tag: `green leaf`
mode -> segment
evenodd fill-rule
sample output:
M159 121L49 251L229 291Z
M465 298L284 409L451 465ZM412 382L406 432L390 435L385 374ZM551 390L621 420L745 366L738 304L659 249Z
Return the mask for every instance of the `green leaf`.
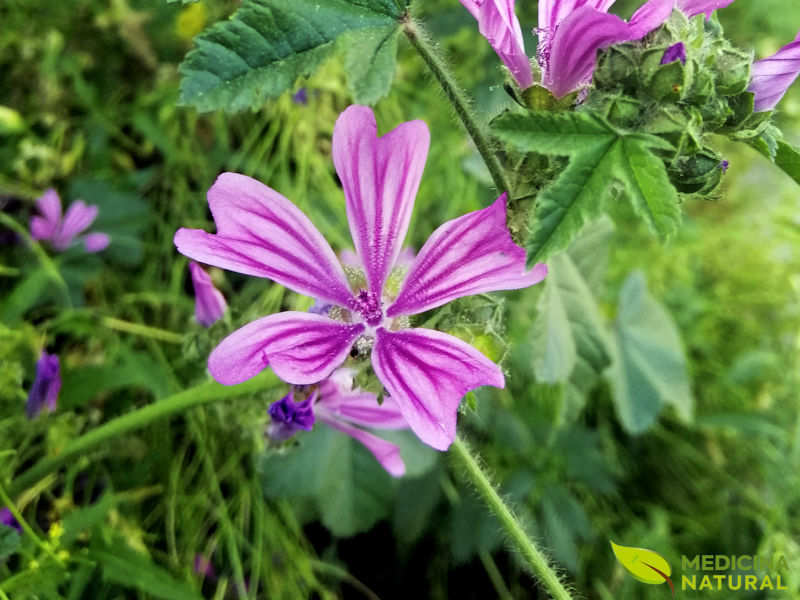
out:
M271 497L312 498L324 524L336 535L346 537L366 530L390 512L393 492L392 479L367 450L347 436L325 426L316 426L312 432L301 437L299 446L281 454L264 455L260 463L260 474L265 494Z
M348 86L356 103L372 105L388 94L392 84L395 69L399 32L398 26L394 23L390 26L343 34L339 40L344 49L344 64Z
M586 223L600 217L612 192L617 186L629 197L635 210L659 236L666 239L676 231L680 223L680 211L677 192L670 182L663 162L651 150L672 148L669 144L657 137L623 132L613 128L596 116L586 113L530 112L524 115L508 113L495 120L494 127L498 137L521 151L570 157L568 165L557 178L540 192L531 225L532 234L527 242L528 263L539 262L568 247Z
M187 583L179 580L174 577L166 570L153 563L150 558L132 549L122 540L117 538L111 546L94 548L89 552L89 557L99 563L102 567L103 579L126 587L140 590L150 596L167 600L199 600L203 597Z
M771 160L797 183L800 183L800 150L782 139L776 139L770 136L768 132L749 143L762 154Z
M375 101L387 92L393 76L399 21L403 14L393 0L246 0L230 20L216 24L196 38L196 45L181 65L181 102L195 107L203 112L222 108L229 111L259 108L267 99L276 97L291 88L300 76L308 76L330 56L338 39L347 33L346 41L354 45L346 50L346 62L355 71L348 76L348 81L357 99Z
M550 258L548 276L545 281L545 288L538 307L539 311L533 327L534 370L538 381L551 384L567 382L580 360L583 368L599 373L610 364L610 353L605 329L597 304L591 291L570 257L563 252Z
M15 529L4 525L0 525L0 562L18 551L21 544L20 534Z
M662 304L649 294L643 274L635 271L626 279L621 292L619 310L615 326L615 359L609 374L616 409L623 426L628 432L636 434L647 430L655 421L664 405L671 405L675 407L680 417L687 421L693 418L694 404L691 392L686 360L678 330L672 318Z

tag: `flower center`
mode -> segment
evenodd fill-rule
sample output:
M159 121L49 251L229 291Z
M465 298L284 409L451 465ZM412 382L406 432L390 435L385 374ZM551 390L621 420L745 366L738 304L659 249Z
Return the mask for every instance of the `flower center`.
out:
M352 309L360 314L368 325L375 327L382 323L383 318L382 303L378 295L365 289L362 289L354 296Z

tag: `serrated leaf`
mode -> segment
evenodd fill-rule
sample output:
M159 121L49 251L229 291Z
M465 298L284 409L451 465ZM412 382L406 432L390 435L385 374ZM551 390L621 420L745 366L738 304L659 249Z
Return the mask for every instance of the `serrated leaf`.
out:
M686 357L683 351L679 333L672 318L663 306L649 294L643 274L635 271L627 279L623 285L615 328L615 357L609 376L617 413L624 428L630 433L637 434L646 430L654 423L664 405L673 405L682 419L689 420L693 417L694 405L690 387Z
M395 69L399 32L398 26L394 23L390 26L348 33L341 36L340 41L344 49L344 63L348 86L356 103L372 105L388 94L392 84Z
M800 184L800 149L798 149L784 140L776 138L768 129L759 137L747 143L753 147L779 167L796 182Z
M181 102L195 107L201 111L220 109L234 111L259 108L267 99L276 97L291 88L299 77L310 75L331 53L338 38L344 34L358 31L366 39L360 43L362 52L371 50L372 54L361 54L362 66L349 78L358 95L376 98L386 91L393 73L394 57L387 54L396 42L396 36L387 34L391 28L397 28L402 13L393 0L246 0L230 20L215 25L197 37L195 46L181 65ZM374 41L381 36L390 41L389 46Z
M670 148L669 144L659 138L616 130L591 113L570 113L530 112L524 115L506 114L495 120L494 127L499 138L511 144L521 151L570 157L568 165L557 179L540 192L531 225L532 233L526 244L529 264L545 260L556 252L566 249L586 223L600 217L616 181L630 199L637 214L643 217L653 231L665 238L676 231L680 222L680 211L677 192L670 182L663 162L651 150Z
M534 372L538 381L551 384L567 382L580 360L591 371L601 372L611 362L604 326L594 297L583 278L568 255L560 252L549 260L549 272L538 307L539 311L533 327Z

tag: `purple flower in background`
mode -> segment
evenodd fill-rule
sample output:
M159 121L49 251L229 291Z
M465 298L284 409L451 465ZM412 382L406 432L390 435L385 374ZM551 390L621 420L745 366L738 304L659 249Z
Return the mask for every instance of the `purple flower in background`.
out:
M81 199L72 203L62 219L62 206L60 198L55 190L49 189L37 201L37 209L42 214L32 217L30 224L31 235L34 239L49 241L53 248L58 251L64 251L77 239L82 239L88 252L98 252L104 249L109 245L110 239L107 234L97 232L78 238L81 233L88 229L97 217L98 209L97 205L86 205Z
M778 104L800 73L800 32L795 40L782 48L775 55L753 63L749 91L755 94L755 112L761 112L772 110Z
M35 379L29 393L26 409L26 413L29 419L33 419L45 409L50 413L56 410L58 394L61 386L60 369L58 356L49 354L43 351L37 363Z
M0 525L8 527L13 528L21 532L22 530L20 525L14 517L10 510L4 507L5 508L0 509Z
M296 93L292 95L292 101L296 104L303 105L307 105L308 101L308 96L306 87L301 87Z
M711 15L715 10L726 7L735 0L677 0L676 6L690 18L700 14L705 13L707 20Z
M547 270L544 264L525 270L525 251L513 242L506 226L505 193L491 206L445 223L430 235L399 286L385 285L401 275L396 269L429 148L429 133L424 121L406 122L379 139L373 111L365 106L351 106L338 118L333 135L333 159L345 193L347 214L356 252L363 270L352 286L332 249L307 217L292 202L252 178L232 173L221 174L208 193L209 205L217 226L217 234L182 228L175 235L177 250L193 259L245 274L264 277L331 306L325 314L290 311L258 319L225 338L209 357L208 368L218 382L231 385L250 379L269 365L284 381L301 386L322 381L344 362L354 346L358 353L371 356L373 369L413 431L426 443L443 451L455 438L457 406L466 392L483 385L504 386L503 372L482 354L460 339L434 330L410 327L409 316L433 309L459 297L486 292L527 287L543 280Z
M197 321L205 327L209 327L223 316L227 308L227 304L225 299L221 292L215 288L209 275L196 263L190 260L189 267L195 295L195 314Z
M294 389L286 396L270 406L269 413L272 420L268 429L268 436L281 442L301 430L311 430L316 419L362 443L392 476L399 477L405 473L405 466L397 446L362 428L389 429L407 429L408 425L392 397L384 397L383 402L379 405L375 394L353 388L353 370L341 367L320 384L304 402L294 402Z
M590 83L596 64L597 51L618 43L638 40L663 24L669 17L674 7L675 0L649 0L637 10L628 22L607 12L615 0L541 0L539 4L539 34L538 60L542 70L542 85L557 97L562 97Z
M500 58L510 71L521 89L525 89L533 85L533 79L530 61L525 51L522 32L519 21L514 12L515 0L460 0L462 4L473 16L478 22L480 32L487 40Z
M201 575L205 578L212 580L216 580L216 573L214 568L209 559L201 554L196 554L194 560L194 572L199 575Z
M669 47L666 51L665 51L661 61L662 65L671 63L680 60L682 64L686 64L687 57L686 48L684 42L679 42Z

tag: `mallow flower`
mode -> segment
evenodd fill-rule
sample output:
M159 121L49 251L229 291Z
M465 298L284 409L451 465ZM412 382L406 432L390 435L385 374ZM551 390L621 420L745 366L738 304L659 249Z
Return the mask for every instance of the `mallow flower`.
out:
M310 431L317 420L353 438L365 446L391 476L400 477L405 473L405 466L397 446L377 436L363 428L392 430L409 428L399 408L390 396L386 396L380 405L375 394L358 389L353 389L353 369L339 368L312 390L305 386L294 386L286 396L272 404L269 409L271 420L267 432L270 438L279 441L288 439L300 431ZM297 401L296 395L306 395L305 400Z
M542 72L541 85L560 98L580 89L591 82L596 62L597 51L615 44L638 40L663 24L669 17L674 9L678 8L691 17L704 13L708 16L715 10L729 4L734 0L649 0L639 8L627 22L608 12L615 0L540 0L538 7L538 26L535 32L538 36L537 60ZM525 51L519 22L514 12L514 0L459 0L478 21L480 33L487 39L514 77L521 90L533 85L532 69Z
M26 408L26 413L29 419L33 419L44 410L51 412L56 411L58 394L61 387L60 366L58 356L49 354L43 351L37 363L35 378L29 393Z
M107 234L98 232L79 237L96 219L99 208L95 205L87 205L81 200L77 200L71 204L65 215L62 216L62 205L58 193L52 189L48 189L37 201L37 208L41 214L32 217L30 224L30 232L33 239L48 241L55 250L64 251L77 240L82 241L87 251L92 253L102 251L109 245L110 239Z
M8 508L4 507L5 508L0 509L0 525L16 529L16 530L21 532L22 528Z
M195 297L195 316L197 321L205 327L209 327L221 318L224 314L227 308L227 304L225 299L221 292L214 286L210 277L202 267L193 261L190 261L189 266Z
M429 130L423 121L410 121L379 138L372 109L352 105L338 118L333 135L333 160L344 190L348 220L360 268L345 270L319 231L293 203L260 182L240 174L222 173L207 193L209 204L218 233L180 228L174 240L178 250L193 260L250 275L268 278L296 292L317 299L323 314L289 311L258 319L225 338L209 356L208 369L219 383L233 385L251 378L268 366L284 381L300 386L324 381L352 352L370 358L373 370L413 431L427 444L444 451L454 439L458 404L466 392L483 385L504 387L504 376L499 367L464 341L439 331L411 327L409 317L443 305L459 297L500 290L524 288L542 280L547 273L544 263L526 271L524 250L514 243L506 226L505 193L490 206L441 224L421 249L406 274L395 268L403 245L429 147Z
M777 105L800 74L800 32L795 40L782 48L772 56L753 63L749 91L755 94L755 112L761 112L772 110Z

